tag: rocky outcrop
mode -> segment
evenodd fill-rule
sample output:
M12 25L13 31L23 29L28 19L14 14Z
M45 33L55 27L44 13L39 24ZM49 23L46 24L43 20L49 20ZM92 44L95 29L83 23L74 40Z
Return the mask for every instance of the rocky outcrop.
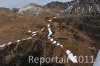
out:
M68 5L67 3L59 2L57 1L53 2L55 1L51 2L45 5L47 8L58 10L61 11L59 10L63 10L67 9Z
M43 7L39 5L32 3L30 4L29 4L22 8L17 12L20 14L26 14L37 15L43 11Z
M58 12L64 16L65 14L65 16L70 15L100 15L100 4L99 0L74 0L70 2L61 3L63 2L53 2L49 3L46 5L48 8L57 10L57 12Z

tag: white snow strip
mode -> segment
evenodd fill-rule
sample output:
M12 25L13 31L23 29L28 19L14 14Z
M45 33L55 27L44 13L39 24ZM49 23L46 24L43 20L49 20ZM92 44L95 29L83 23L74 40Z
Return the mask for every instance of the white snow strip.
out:
M87 48L94 50L98 50L94 47L89 47Z
M33 8L31 6L30 7L29 5L28 7L20 9L18 12L18 13L22 13L21 14L26 11Z
M5 44L1 45L0 46L1 48L5 46Z
M23 39L21 40L28 40L25 38Z
M39 31L34 31L36 32L32 32L32 34L35 34Z
M62 49L63 47L63 45L59 45L61 46Z
M27 31L30 33L33 31L29 30Z
M20 40L15 41L18 42L20 42Z
M53 44L56 44L57 42L58 41L53 41Z
M50 41L53 42L53 38L51 38Z
M33 37L37 34L33 34L32 37Z
M52 19L48 20L50 22L53 20L50 20Z
M69 14L71 12L74 7L78 2L78 0L70 6L68 8Z
M52 18L56 18L58 17L54 17Z
M28 39L32 39L32 37L28 37L30 38L26 38Z
M57 46L61 45L59 44L61 43L57 43Z
M43 29L45 28L41 29L41 31L45 30Z
M67 54L69 59L74 63L78 63L77 58L77 56L73 56L73 52L72 54L70 50L66 50L66 54Z
M50 24L48 24L48 29L49 33L48 36L49 38L52 34L51 27L50 29Z
M51 37L48 37L48 39L51 39Z
M9 42L8 45L12 44L12 42Z

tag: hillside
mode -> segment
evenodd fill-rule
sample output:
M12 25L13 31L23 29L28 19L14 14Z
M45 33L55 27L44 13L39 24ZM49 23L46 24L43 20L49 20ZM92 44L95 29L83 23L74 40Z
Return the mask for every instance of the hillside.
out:
M82 0L75 0L71 2L61 3L63 2L53 2L46 4L48 5L41 6L33 3L29 4L24 7L20 9L15 9L17 8L11 9L13 10L6 8L0 8L0 59L0 66L40 66L40 63L29 63L29 56L34 56L34 58L39 57L37 58L45 57L43 58L51 57L49 58L56 57L62 57L69 58L69 62L67 63L56 63L55 59L53 63L47 63L45 62L41 64L41 66L93 66L93 62L91 62L95 60L98 51L100 47L99 43L100 43L100 19L100 12L97 7L98 6L100 5L99 0L91 1L93 0L88 1ZM79 60L78 60L80 56L84 57L88 56L89 58L88 59L89 63L86 63L86 57L82 63L79 63ZM93 60L90 57L93 56ZM56 60L60 61L60 59ZM81 10L85 9L84 10L84 11ZM77 56L78 58L78 59L76 58ZM91 10L90 8L91 6Z

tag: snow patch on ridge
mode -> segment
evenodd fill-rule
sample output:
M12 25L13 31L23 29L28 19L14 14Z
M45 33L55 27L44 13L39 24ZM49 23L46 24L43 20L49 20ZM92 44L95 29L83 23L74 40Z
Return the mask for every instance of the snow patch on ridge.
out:
M49 38L52 34L51 27L50 29L50 24L48 24L48 29L49 33L48 36Z
M78 63L77 58L77 56L73 56L73 52L72 54L70 50L66 50L66 54L67 54L69 59L74 63Z

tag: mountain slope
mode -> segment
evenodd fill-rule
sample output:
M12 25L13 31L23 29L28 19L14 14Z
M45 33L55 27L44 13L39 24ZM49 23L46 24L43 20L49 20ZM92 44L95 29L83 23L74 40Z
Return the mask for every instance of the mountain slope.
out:
M88 60L89 60L89 63L85 63L85 59L83 63L78 63L74 64L73 61L72 57L75 59L73 60L80 61L75 57L79 57L83 55L83 57L89 56L88 57L94 56L92 57L95 59L97 53L100 47L99 43L100 43L99 38L100 40L100 18L99 11L97 8L97 4L99 7L99 2L97 3L94 2L100 0L96 0L93 2L89 0L73 0L75 1L63 3L59 2L52 2L44 6L41 6L34 4L33 3L26 6L21 9L16 13L16 10L10 10L5 8L1 8L0 11L0 59L0 65L3 66L23 66L40 66L40 63L29 63L28 60L29 56L31 55L35 57L42 57L46 58L49 57L51 58L56 56L61 57L69 58L69 62L67 63L56 63L55 59L53 63L48 63L44 62L41 66L92 66L93 64L93 63L90 57ZM57 8L58 9L57 12L52 10ZM58 61L60 60L59 58ZM35 14L35 18L34 16Z
M27 5L22 8L17 12L20 14L24 14L27 13L25 14L37 15L41 12L43 11L43 7L39 5L32 3L31 3Z

